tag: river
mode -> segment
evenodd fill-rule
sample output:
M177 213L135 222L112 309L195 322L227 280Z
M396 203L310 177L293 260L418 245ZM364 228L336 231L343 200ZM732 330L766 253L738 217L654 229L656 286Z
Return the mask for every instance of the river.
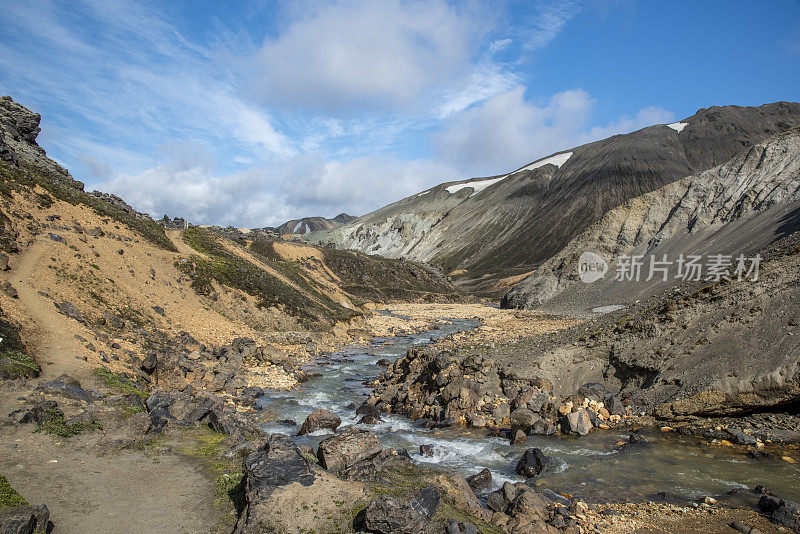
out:
M781 460L753 460L744 455L740 448L700 445L697 439L678 437L657 432L646 434L651 443L614 450L619 441L627 441L628 432L594 430L585 438L530 436L526 444L510 445L506 439L487 437L485 430L460 428L446 429L426 429L401 415L383 414L384 423L364 427L376 433L384 446L408 450L414 463L459 469L465 476L489 467L496 487L505 481L523 481L514 471L516 463L528 447L539 447L551 460L545 472L534 480L539 487L567 493L592 502L647 500L659 491L692 499L703 496L719 496L732 489L763 485L786 499L800 501L800 467ZM275 421L290 420L300 424L311 411L322 408L338 413L342 420L341 429L355 424L360 417L348 406L361 404L371 390L363 382L374 379L383 368L375 363L382 358L395 359L404 355L409 347L426 344L453 333L476 327L477 321L454 319L434 330L407 336L374 339L370 343L354 345L319 359L309 370L318 371L321 375L290 391L272 391L262 398L261 406ZM319 431L310 435L297 437L296 442L314 447L331 432ZM276 422L265 425L265 430L295 435L300 427ZM434 456L427 457L419 455L420 444L434 444Z

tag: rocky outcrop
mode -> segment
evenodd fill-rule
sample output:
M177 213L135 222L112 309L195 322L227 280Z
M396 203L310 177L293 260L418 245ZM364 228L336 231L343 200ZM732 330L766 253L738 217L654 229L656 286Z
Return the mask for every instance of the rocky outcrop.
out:
M50 514L48 508L44 505L30 506L0 507L0 532L12 534L31 534L48 533L52 531L54 527L53 523L49 520Z
M495 360L471 353L463 354L410 349L405 357L398 359L385 371L380 374L373 393L366 403L383 412L402 413L413 419L427 419L432 426L466 425L477 427L489 426L509 429L509 438L514 430L529 434L553 434L560 427L563 433L585 435L593 426L589 414L603 429L620 422L626 411L619 398L604 390L603 400L598 402L581 395L573 395L562 398L554 394L552 382L520 371L517 365L501 365ZM612 415L604 406L616 404L620 415Z
M290 220L274 229L279 235L299 234L303 234L336 228L353 221L358 218L344 213L342 213L331 219L323 217L307 217L300 219Z

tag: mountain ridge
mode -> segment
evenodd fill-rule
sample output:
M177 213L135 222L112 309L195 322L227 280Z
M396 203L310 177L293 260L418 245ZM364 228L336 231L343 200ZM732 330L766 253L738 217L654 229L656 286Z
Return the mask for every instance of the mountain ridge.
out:
M729 106L704 108L692 116L671 125L656 125L558 152L504 175L447 182L379 209L353 222L314 238L318 242L385 256L433 263L451 274L456 285L475 294L500 297L502 292L495 288L499 280L530 272L559 251L574 237L609 211L630 199L655 190L679 179L724 163L740 152L770 136L800 125L800 103L777 102L756 107ZM564 160L535 165L568 152L572 154Z

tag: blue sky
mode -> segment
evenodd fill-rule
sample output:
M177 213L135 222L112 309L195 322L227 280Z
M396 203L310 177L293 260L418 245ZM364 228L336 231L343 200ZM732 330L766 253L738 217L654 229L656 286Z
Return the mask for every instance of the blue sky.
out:
M311 215L362 214L446 180L503 173L553 152L607 136L680 119L710 105L755 105L780 100L797 100L800 83L800 4L796 2L656 2L580 0L499 2L427 0L258 1L220 8L218 2L196 1L161 3L90 0L65 2L0 0L0 91L43 115L40 144L88 187L116 193L144 212L184 216L195 222L255 227Z

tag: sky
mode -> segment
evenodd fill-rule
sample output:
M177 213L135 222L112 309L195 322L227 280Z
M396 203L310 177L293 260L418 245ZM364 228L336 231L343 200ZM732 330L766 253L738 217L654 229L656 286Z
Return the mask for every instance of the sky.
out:
M305 216L361 215L442 182L508 172L554 152L649 125L673 122L711 105L755 105L782 100L800 101L800 2L706 1L564 0L544 1L348 0L219 2L206 0L137 3L123 0L0 0L0 94L7 94L43 116L39 144L88 188L119 194L134 207L155 216L182 216L195 223L261 228Z

